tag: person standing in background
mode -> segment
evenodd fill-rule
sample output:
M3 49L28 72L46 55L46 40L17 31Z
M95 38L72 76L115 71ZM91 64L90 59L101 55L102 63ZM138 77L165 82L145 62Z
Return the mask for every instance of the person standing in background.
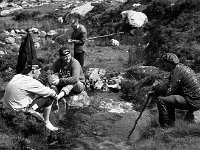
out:
M73 29L73 31L71 35L71 39L68 40L68 43L74 44L74 58L79 61L80 64L83 68L84 62L84 56L86 48L87 32L86 28L81 24L79 23L79 19L76 17L71 20L71 26Z

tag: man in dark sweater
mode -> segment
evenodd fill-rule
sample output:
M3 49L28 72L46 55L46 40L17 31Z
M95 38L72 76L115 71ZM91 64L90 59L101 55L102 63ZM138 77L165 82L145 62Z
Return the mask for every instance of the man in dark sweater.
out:
M154 88L155 94L155 98L157 94L157 105L159 113L159 122L161 126L162 127L166 127L173 126L175 122L175 109L179 109L188 110L186 114L186 119L189 120L187 119L193 120L194 116L193 117L193 112L199 109L200 109L200 84L195 73L188 67L180 63L178 58L175 54L171 53L167 53L163 56L163 60L164 66L163 70L171 72L170 73L169 81L160 89L157 87L162 87L158 85ZM159 91L163 91L164 88L165 93L161 95L164 92L159 92Z
M69 47L61 47L59 51L59 57L52 66L51 70L52 68L53 73L57 73L59 74L59 78L52 79L51 84L55 86L56 87L52 87L56 90L61 92L58 95L58 100L63 97L69 94L72 89L74 92L81 93L84 89L85 91L85 77L81 66L79 62L75 59L71 57L71 54L69 49L67 48Z
M86 47L86 45L87 33L86 29L83 25L79 23L79 19L77 18L73 19L72 18L72 22L71 26L73 29L73 31L71 35L71 39L68 40L68 43L74 43L74 58L78 60L81 66L83 67L84 63L84 55Z

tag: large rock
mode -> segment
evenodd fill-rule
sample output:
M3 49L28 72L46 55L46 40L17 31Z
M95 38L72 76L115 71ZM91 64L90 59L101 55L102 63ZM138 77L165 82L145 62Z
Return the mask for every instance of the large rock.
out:
M85 107L89 106L91 101L89 96L88 95L86 91L84 91L79 94L71 94L67 100L67 102L68 106L77 107L81 108L79 107Z
M148 22L148 18L147 17L144 13L131 10L125 10L127 11L123 11L121 14L123 19L127 19L127 20L129 24L130 25L134 27L138 27L137 28L141 27Z
M16 7L18 8L14 8L7 10L3 10L0 12L0 16L7 16L12 14L15 13L15 12L20 10L24 8L20 7Z
M7 44L11 44L15 43L15 38L11 37L9 37L5 39L5 41Z
M85 16L88 12L92 10L94 6L91 5L91 2L89 2L85 4L74 8L74 9L71 10L71 14L75 14L73 13L80 14L81 16Z

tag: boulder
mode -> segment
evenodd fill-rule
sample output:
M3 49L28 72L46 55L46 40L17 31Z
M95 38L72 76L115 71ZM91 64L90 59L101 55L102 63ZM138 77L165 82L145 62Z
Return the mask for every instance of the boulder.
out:
M81 108L79 107L85 107L89 106L91 101L89 96L88 95L86 91L84 91L79 94L71 94L69 97L69 99L67 99L68 106L77 107Z
M84 16L95 7L91 5L91 2L89 2L85 4L74 8L75 9L72 9L70 13L73 14L75 13L80 15L83 16Z
M6 7L7 7L8 3L4 2L1 2L0 5L1 10L2 9Z
M53 36L57 34L58 33L54 30L49 30L51 31L47 32L47 36Z
M135 27L137 28L141 27L148 22L148 18L147 17L144 13L131 10L126 10L125 12L124 10L121 14L123 19L129 23L129 25L133 26L131 27Z
M8 10L3 10L0 12L0 16L7 16L12 14L15 13L15 12L20 10L24 8L20 7L15 7L17 8L13 8Z
M11 37L9 37L5 39L5 41L7 44L11 44L15 43L15 38Z

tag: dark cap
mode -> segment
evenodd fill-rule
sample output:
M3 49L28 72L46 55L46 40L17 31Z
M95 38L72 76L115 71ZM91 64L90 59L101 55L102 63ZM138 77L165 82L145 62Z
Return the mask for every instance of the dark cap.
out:
M59 55L62 56L68 55L70 52L70 51L68 47L61 47L59 50Z
M32 67L37 68L42 68L42 64L37 60L32 60L31 64L30 62L28 62L26 67L29 68L34 68Z
M178 64L179 62L179 60L177 56L173 53L167 53L163 55L163 60L167 62L169 62L173 64Z

